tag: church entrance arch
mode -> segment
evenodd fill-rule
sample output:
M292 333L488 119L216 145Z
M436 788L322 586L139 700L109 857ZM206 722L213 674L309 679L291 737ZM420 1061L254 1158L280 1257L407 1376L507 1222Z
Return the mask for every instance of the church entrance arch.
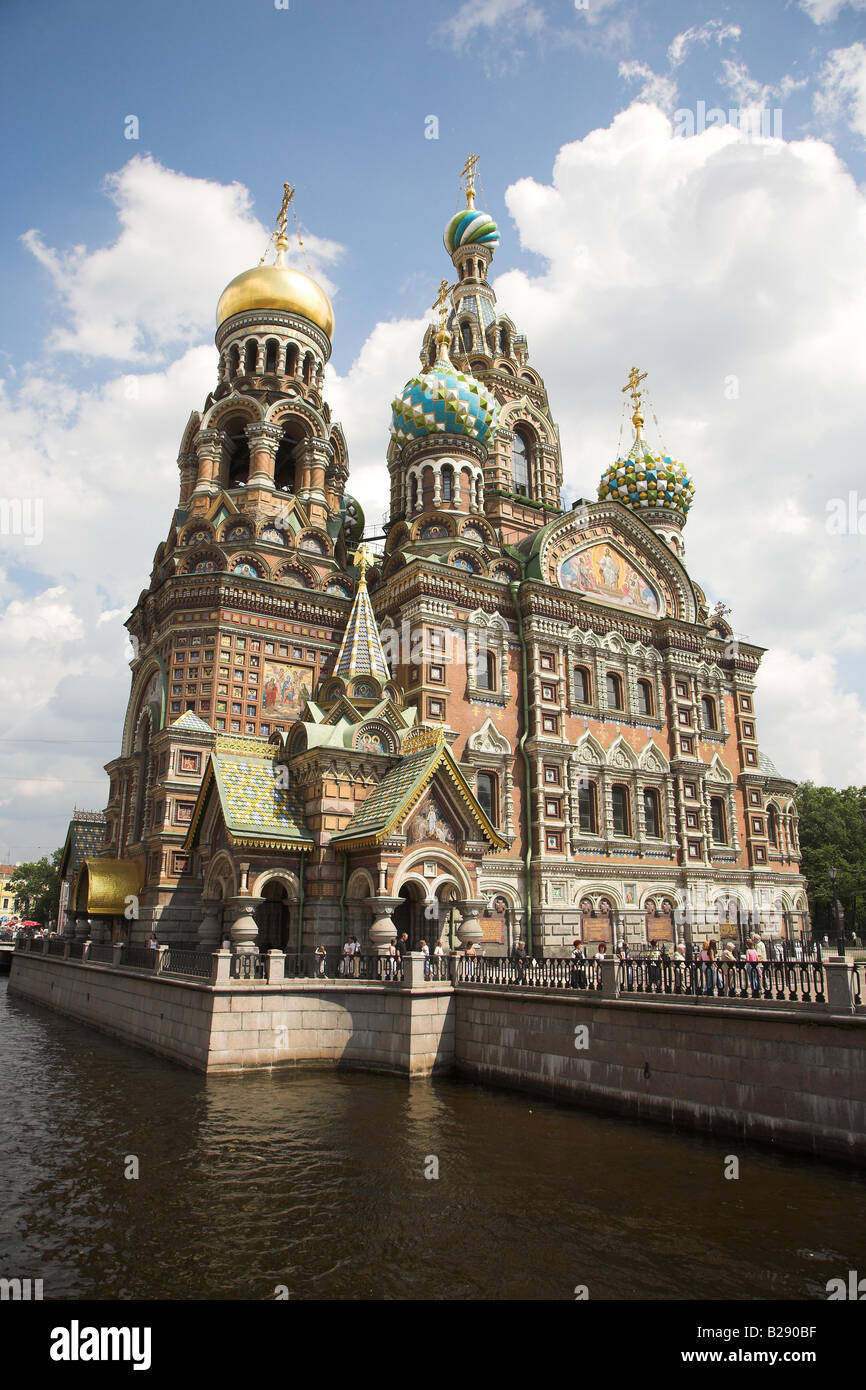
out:
M402 900L393 913L393 919L398 938L405 932L408 937L409 950L417 950L421 937L427 939L428 921L425 917L425 907L428 901L427 884L411 877L404 880L396 894Z
M288 949L290 920L289 899L285 885L278 880L271 880L262 887L262 896L264 900L256 909L255 918L258 928L257 944L260 951L279 950L284 952Z

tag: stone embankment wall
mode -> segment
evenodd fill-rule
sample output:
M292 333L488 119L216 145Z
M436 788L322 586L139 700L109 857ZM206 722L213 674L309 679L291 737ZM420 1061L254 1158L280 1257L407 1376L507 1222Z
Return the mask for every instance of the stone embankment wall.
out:
M556 1099L714 1133L735 1135L850 1160L866 1159L866 1017L836 1017L800 1009L733 1009L706 1004L584 999L466 987L457 990L456 1051L458 1071L479 1081L540 1093Z

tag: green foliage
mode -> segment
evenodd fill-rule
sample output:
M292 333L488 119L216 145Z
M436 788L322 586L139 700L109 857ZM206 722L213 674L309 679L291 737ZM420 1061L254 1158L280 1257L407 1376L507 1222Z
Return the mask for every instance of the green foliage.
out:
M20 864L9 882L9 889L16 899L19 915L24 918L36 920L45 926L56 921L59 909L60 887L59 867L63 852L61 848L54 851L50 859L46 856L39 860Z
M799 813L799 835L802 852L802 869L808 880L810 910L816 923L832 924L833 919L833 895L829 869L835 865L838 871L836 895L844 910L847 928L854 928L856 898L857 922L862 925L866 917L866 787L849 787L842 790L806 782L799 787L795 796Z

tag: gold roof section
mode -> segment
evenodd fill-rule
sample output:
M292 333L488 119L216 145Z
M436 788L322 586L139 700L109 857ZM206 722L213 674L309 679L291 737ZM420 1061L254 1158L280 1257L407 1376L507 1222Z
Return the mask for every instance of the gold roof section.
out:
M73 911L95 916L124 916L130 898L138 896L143 879L143 863L139 860L125 860L96 858L83 860L76 880L73 898Z

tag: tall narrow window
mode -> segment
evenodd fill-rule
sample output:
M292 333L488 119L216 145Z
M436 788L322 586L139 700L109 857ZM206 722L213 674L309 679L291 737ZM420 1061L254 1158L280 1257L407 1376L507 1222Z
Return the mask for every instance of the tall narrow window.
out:
M704 729L716 731L718 727L716 708L716 703L712 697L704 695L701 700L703 720Z
M712 837L714 842L724 844L728 843L725 804L723 798L715 796L710 799Z
M767 823L768 837L770 845L777 849L779 844L778 815L775 807L770 805L767 816Z
M661 838L660 794L656 789L646 788L643 794L645 832L648 837L655 838Z
M494 774L486 772L480 772L477 777L477 800L485 814L494 826L498 823L498 810L496 790L496 778Z
M591 703L591 685L590 676L588 670L584 667L578 666L574 668L574 683L575 699L577 703L587 704Z
M641 679L637 684L638 708L639 713L643 715L653 715L653 710L652 687L650 681Z
M266 356L265 369L266 373L271 374L276 373L277 367L277 359L278 343L274 339L269 339L266 344Z
M578 791L579 813L579 823L581 832L594 834L598 833L597 801L596 788L594 783L582 780Z
M256 370L258 355L258 344L253 340L247 340L245 347L244 364L245 374L253 374Z
M524 496L530 496L530 448L527 436L519 428L514 431L512 450L512 472L514 493Z
M453 470L449 464L442 467L441 476L441 496L443 501L451 501L453 498L454 480Z
M620 710L624 709L622 695L622 679L617 673L607 673L606 680L607 706L612 709Z
M631 835L631 825L630 802L628 789L620 784L612 787L612 805L614 834L625 836Z
M461 338L464 353L470 353L473 348L473 337L471 325L468 322L461 325Z

